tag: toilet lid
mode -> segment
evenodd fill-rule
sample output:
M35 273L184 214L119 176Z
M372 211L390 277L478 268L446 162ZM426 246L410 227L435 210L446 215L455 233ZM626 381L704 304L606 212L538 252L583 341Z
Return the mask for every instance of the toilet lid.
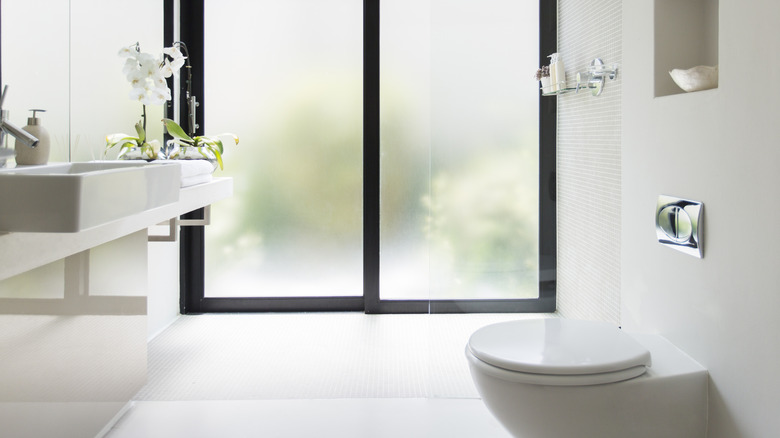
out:
M468 348L475 357L486 363L506 370L547 375L579 375L609 373L640 367L650 366L651 361L650 352L644 347L617 327L609 323L552 318L512 321L490 325L477 330L470 338Z

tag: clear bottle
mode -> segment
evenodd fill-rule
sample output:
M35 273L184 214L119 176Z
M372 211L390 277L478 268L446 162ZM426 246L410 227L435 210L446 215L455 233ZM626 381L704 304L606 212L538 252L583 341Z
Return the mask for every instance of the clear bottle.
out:
M560 57L559 53L554 53L548 56L551 59L550 64L550 74L552 85L552 91L559 91L565 88L566 81L564 64Z

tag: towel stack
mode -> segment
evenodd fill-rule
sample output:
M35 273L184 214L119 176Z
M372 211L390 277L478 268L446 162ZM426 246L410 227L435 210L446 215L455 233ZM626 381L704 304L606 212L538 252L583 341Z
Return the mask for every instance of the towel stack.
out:
M211 181L212 177L212 173L215 169L213 164L206 160L176 160L181 166L181 188L204 183Z

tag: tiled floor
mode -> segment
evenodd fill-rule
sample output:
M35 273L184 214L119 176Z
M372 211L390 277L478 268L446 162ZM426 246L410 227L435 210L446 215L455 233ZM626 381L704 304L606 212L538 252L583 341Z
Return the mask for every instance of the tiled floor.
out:
M551 315L483 314L455 315L367 315L359 313L290 313L183 316L150 343L148 384L137 394L134 407L109 431L108 438L279 437L331 437L352 438L413 437L484 438L509 436L487 411L473 385L463 351L469 336L478 328L491 323L515 319L547 317Z
M510 438L478 399L347 399L313 400L292 400L214 401L138 402L120 421L106 437L115 438L331 438Z
M478 394L472 382L464 352L469 337L478 328L494 322L541 316L509 314L413 315L367 315L356 312L342 313L214 314L182 317L149 344L148 383L136 396L136 400L151 401L195 400L239 400L351 398L477 398Z

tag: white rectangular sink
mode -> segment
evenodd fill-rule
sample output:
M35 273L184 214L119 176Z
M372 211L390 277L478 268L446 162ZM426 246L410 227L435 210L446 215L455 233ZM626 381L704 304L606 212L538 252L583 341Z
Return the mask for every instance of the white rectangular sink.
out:
M175 163L148 163L144 161L104 161L100 162L63 163L40 166L26 166L8 169L0 169L0 232L76 232L158 207L177 202L179 198L181 173L180 166Z

